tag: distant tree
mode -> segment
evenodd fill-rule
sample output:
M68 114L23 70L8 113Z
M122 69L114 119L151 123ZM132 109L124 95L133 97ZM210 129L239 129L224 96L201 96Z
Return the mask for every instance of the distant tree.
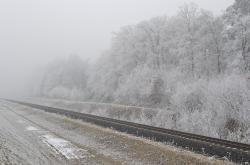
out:
M223 37L222 33L223 29L223 22L219 16L219 18L215 18L211 13L203 10L197 19L197 22L198 26L195 35L197 39L196 51L195 53L199 59L198 60L198 64L200 65L201 73L203 73L208 77L209 77L214 74L219 74L222 72L224 60L223 57Z
M246 0L236 0L234 4L228 8L224 16L225 20L225 32L227 41L227 45L226 49L232 53L230 54L235 54L240 55L240 57L238 56L234 57L237 59L238 58L240 59L237 61L241 61L237 64L240 66L244 66L242 68L243 71L249 71L250 69L250 11L249 13L250 6L250 2ZM231 47L227 46L231 44Z
M43 75L41 75L42 77L40 85L40 94L44 96L49 96L51 91L52 92L54 96L56 92L59 95L61 89L61 93L64 93L64 97L74 97L74 93L79 96L80 94L77 94L76 91L77 90L81 93L86 87L88 77L87 76L87 72L88 64L80 59L81 58L75 55L71 55L67 60L63 60L55 61L49 64L46 69ZM67 95L66 91L68 91Z
M244 15L246 15L250 14L250 1L248 0L235 0L235 2L232 6L232 8L233 8L238 12L239 12Z
M187 56L191 57L190 58L191 64L191 71L193 78L195 74L195 56L194 52L195 40L194 36L196 23L197 14L197 7L196 5L192 3L193 4L185 4L182 8L181 6L180 15L182 16L186 29L186 36L182 36L185 37L186 37L186 41L187 43L186 48Z

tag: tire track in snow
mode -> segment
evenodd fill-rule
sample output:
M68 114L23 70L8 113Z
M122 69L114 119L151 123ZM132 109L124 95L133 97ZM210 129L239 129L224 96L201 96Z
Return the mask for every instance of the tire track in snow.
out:
M61 154L66 158L69 159L78 159L83 158L86 156L83 154L87 152L87 150L84 150L77 147L70 142L64 139L56 137L56 136L48 134L40 136L42 137L42 141L52 148L52 149Z

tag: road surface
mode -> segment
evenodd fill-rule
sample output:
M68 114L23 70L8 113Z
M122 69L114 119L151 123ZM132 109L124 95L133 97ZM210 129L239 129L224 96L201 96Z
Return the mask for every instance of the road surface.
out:
M34 165L39 164L70 164L74 165L83 164L113 164L136 164L141 165L150 164L157 164L161 165L166 164L230 164L230 163L213 159L169 146L145 140L113 131L114 130L99 127L80 121L67 118L59 115L38 111L34 109L16 104L0 101L0 164L22 164L26 165L30 164Z

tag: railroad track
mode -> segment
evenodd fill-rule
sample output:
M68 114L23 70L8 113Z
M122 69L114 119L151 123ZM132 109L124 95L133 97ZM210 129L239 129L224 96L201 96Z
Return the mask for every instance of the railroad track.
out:
M167 129L161 128L145 125L124 121L103 117L87 114L76 112L69 110L58 108L51 107L35 104L23 102L12 100L5 100L7 101L31 107L36 109L45 111L47 112L60 114L74 119L78 119L98 125L103 127L107 127L123 132L137 136L151 139L155 141L162 142L184 148L192 151L198 153L204 154L210 156L216 156L220 158L225 157L231 161L238 163L242 163L250 162L250 145L209 137L188 133Z

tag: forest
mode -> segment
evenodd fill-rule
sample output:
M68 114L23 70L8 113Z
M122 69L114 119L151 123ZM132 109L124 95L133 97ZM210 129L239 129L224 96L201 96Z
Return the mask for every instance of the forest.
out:
M31 94L36 97L55 98L103 103L112 103L126 105L161 109L165 111L174 111L178 114L176 126L170 128L221 138L250 143L250 43L250 0L236 0L233 4L226 9L222 15L214 16L211 12L201 9L195 4L186 4L180 7L178 14L172 17L160 16L136 24L123 27L113 35L111 47L106 50L93 64L73 54L66 59L53 61L35 73L35 78L33 78ZM160 115L162 121L165 115Z

